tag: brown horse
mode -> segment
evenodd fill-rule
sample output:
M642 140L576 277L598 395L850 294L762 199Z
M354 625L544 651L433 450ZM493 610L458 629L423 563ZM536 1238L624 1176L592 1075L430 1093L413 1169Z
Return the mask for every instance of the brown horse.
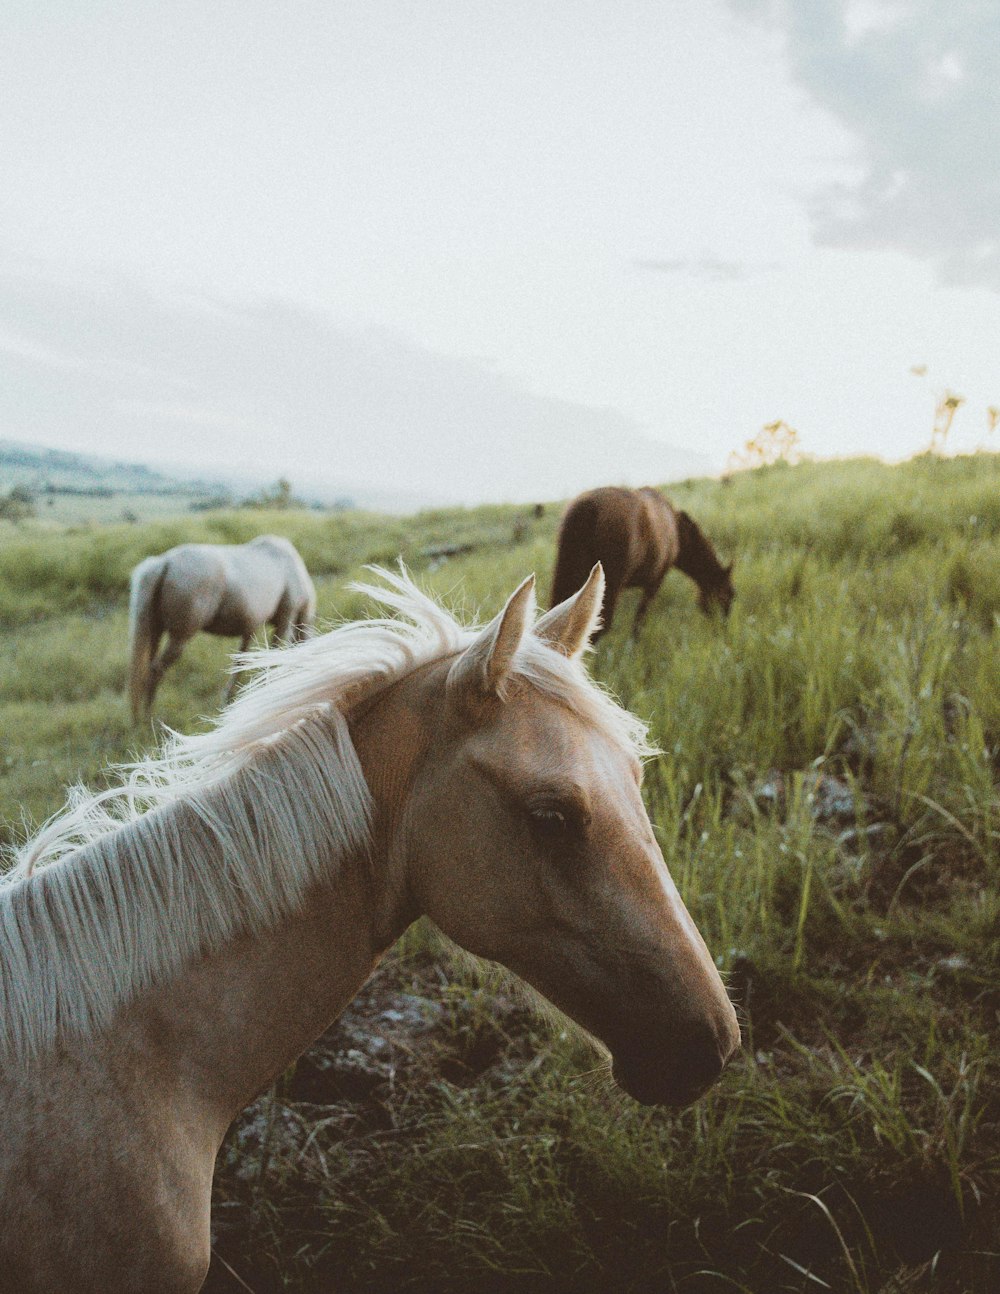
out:
M732 564L723 567L709 541L686 512L675 509L659 491L649 486L638 489L612 486L587 491L572 501L564 514L558 537L558 553L551 598L552 605L560 603L580 585L595 562L603 564L606 582L601 625L594 639L611 626L618 597L624 588L639 587L643 592L632 629L634 637L666 573L674 567L688 575L698 586L700 608L706 612L716 607L728 614L733 598Z
M257 673L206 734L172 737L163 756L136 765L125 785L76 799L29 844L0 885L0 1293L7 1294L195 1294L209 1266L211 1181L215 1156L230 1121L323 1031L358 990L388 946L423 912L466 950L512 968L608 1046L617 1082L640 1102L685 1105L715 1081L740 1041L736 1016L716 968L667 871L639 793L646 729L591 682L578 659L596 622L604 585L599 566L579 593L534 622L533 580L526 580L487 627L468 632L400 575L376 593L397 617L346 624L328 634L257 654Z

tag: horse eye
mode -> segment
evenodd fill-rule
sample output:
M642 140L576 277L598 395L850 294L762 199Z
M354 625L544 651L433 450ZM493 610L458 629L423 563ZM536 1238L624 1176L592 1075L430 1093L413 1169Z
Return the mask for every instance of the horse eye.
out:
M563 833L566 829L568 824L566 815L561 811L551 806L535 806L529 810L529 816L533 827L544 835L555 836Z

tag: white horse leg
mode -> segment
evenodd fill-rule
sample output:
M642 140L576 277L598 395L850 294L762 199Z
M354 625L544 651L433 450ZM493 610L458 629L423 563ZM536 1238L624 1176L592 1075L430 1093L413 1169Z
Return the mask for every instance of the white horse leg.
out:
M158 685L162 669L157 672L158 663L158 656L162 634L158 632L150 643L149 663L145 677L141 682L142 694L142 718L148 721L151 717L151 712L154 694Z
M295 627L292 610L280 608L272 622L274 633L274 645L288 645L296 640Z
M151 711L154 698L165 671L179 659L185 645L190 640L190 635L185 637L175 636L172 632L168 632L167 643L162 653L151 663L148 677L146 701L146 710L147 714Z
M230 681L224 693L224 704L228 704L232 699L237 687L239 679L239 671L235 671L231 676ZM252 634L244 633L241 639L239 651L242 653L248 650L252 640Z
M303 641L314 635L314 611L307 600L297 609L292 627L292 641Z

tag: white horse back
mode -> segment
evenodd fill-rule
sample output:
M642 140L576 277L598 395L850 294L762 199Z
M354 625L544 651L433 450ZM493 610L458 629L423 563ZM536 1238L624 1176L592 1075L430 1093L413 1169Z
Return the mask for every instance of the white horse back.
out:
M222 635L241 636L274 619L283 603L297 608L309 599L312 587L302 559L289 541L277 536L263 536L242 545L183 544L162 555L165 571L160 596L161 613L167 625L187 625L192 633L201 628Z

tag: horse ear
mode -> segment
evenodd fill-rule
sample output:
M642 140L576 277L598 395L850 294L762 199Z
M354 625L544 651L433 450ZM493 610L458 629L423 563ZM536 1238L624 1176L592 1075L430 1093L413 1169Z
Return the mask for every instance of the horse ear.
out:
M555 648L571 658L579 656L600 624L600 616L605 584L605 579L602 565L599 561L592 569L586 582L580 590L541 617L534 627L535 634Z
M480 633L456 661L449 672L448 687L469 691L478 696L494 695L502 697L504 685L511 672L515 654L534 616L534 593L535 577L531 574L513 593L502 610Z
M731 575L734 567L734 562L731 561L724 569L727 576Z

